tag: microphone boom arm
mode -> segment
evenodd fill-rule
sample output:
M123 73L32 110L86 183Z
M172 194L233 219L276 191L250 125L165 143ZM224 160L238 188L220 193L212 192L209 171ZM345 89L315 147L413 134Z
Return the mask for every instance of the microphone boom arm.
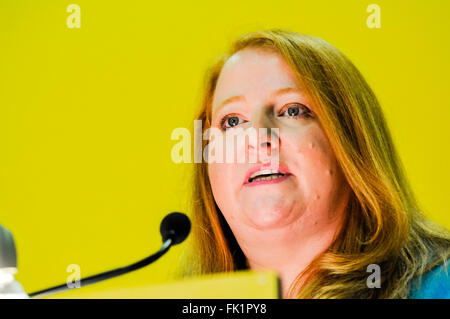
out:
M128 273L132 271L137 270L146 266L150 264L158 259L167 252L174 243L174 240L171 238L167 238L163 243L159 251L155 253L144 259L127 266L118 268L84 278L80 280L81 287L100 282L104 280L110 279L114 277ZM60 292L71 289L65 284L64 284L28 294L33 298L38 298L47 296L55 293Z

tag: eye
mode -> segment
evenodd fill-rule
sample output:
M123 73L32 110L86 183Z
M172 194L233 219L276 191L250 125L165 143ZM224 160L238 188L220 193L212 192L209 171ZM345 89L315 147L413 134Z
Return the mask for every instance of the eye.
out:
M298 103L293 103L295 104L290 104L283 108L279 116L285 116L293 118L304 117L312 117L312 111L306 106L302 104Z
M244 122L241 118L235 115L228 115L221 119L221 128L224 130L226 130L233 127L238 125Z

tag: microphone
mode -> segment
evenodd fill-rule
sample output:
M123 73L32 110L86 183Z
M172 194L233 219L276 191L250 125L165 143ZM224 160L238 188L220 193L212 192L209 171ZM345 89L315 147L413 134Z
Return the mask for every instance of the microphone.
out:
M189 219L185 214L177 212L173 212L164 217L160 226L160 232L162 237L163 243L159 251L137 262L127 266L115 269L98 274L90 276L86 278L80 279L80 285L81 287L102 281L128 273L146 266L150 264L158 259L167 252L172 245L176 245L184 241L190 233L191 223ZM30 297L41 297L71 289L65 283L54 287L35 292L29 294Z
M14 277L17 272L17 259L16 248L13 235L8 229L4 227L0 224L0 299L7 298L28 298L21 285Z
M162 221L160 227L160 232L164 243L167 239L172 239L174 245L178 244L182 242L186 239L189 234L191 228L191 224L189 218L184 214L178 212L174 212L167 215Z

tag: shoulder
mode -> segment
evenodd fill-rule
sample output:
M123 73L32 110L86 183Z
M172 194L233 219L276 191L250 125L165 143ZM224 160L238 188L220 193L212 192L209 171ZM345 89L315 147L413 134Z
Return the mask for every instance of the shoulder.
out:
M432 270L424 274L420 278L416 278L411 282L410 289L410 299L450 299L450 268L448 263L445 263L432 269Z

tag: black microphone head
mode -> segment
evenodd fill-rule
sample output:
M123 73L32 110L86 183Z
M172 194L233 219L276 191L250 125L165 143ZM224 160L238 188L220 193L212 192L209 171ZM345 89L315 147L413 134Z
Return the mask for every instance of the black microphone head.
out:
M164 243L168 238L172 239L174 245L178 244L182 242L186 239L190 232L191 227L191 223L189 219L185 214L177 212L173 212L164 217L161 223L160 228L160 232Z

